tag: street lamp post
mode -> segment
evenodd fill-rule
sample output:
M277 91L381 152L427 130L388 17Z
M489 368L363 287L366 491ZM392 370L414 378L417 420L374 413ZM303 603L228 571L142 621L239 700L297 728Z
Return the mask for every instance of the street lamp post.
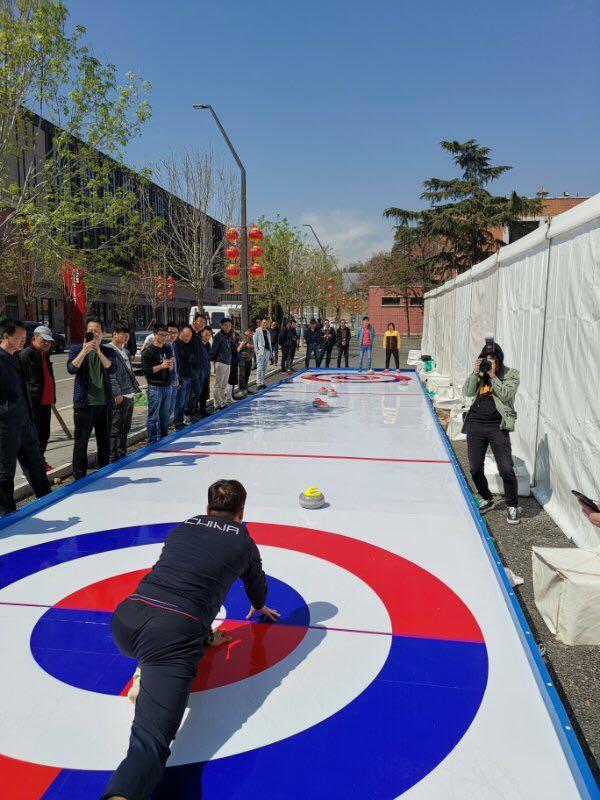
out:
M226 132L212 106L208 104L194 104L192 108L197 109L209 110L219 129L230 151L240 170L241 176L241 254L241 272L242 306L241 312L242 322L242 331L248 330L249 324L249 305L248 282L247 239L247 216L246 193L246 171Z
M319 246L323 253L323 258L324 268L327 272L327 252L320 240L312 224L305 223L302 227L308 227L312 232ZM319 310L320 313L320 307Z

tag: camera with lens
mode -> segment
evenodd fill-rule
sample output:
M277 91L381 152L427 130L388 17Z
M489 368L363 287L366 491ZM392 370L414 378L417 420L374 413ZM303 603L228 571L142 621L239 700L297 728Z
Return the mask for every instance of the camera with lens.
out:
M487 374L490 370L492 366L488 357L493 355L495 350L495 343L493 334L487 334L485 337L484 358L480 365L480 373Z

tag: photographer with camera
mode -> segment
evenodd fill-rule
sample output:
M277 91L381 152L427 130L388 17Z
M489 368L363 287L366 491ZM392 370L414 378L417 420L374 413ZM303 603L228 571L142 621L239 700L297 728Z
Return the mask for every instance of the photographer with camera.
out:
M482 500L478 510L483 514L495 506L484 471L484 459L489 444L491 448L503 481L507 512L507 522L514 525L520 522L518 507L518 483L514 470L509 433L515 429L516 414L514 402L520 379L518 370L504 366L504 353L491 335L486 337L486 344L474 364L474 369L465 382L462 392L466 397L476 397L465 418L463 431L467 436L469 465L473 481Z

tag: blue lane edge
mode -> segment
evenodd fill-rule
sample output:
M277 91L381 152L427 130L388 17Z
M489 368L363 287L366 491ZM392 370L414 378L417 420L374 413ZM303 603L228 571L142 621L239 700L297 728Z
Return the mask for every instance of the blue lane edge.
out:
M498 552L474 501L472 493L467 483L449 440L438 419L432 402L418 373L415 374L431 415L447 453L472 517L510 613L541 695L576 784L583 800L600 800L600 787L594 775L551 677L535 642L533 634L522 610L517 596L510 584Z

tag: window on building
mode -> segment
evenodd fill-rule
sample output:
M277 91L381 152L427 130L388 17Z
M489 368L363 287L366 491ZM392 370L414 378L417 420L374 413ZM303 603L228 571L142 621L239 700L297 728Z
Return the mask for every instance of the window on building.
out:
M381 306L399 306L401 302L401 298L397 296L381 296Z
M35 298L35 321L38 321L52 328L53 324L53 304L51 299L47 298Z
M413 297L410 297L409 302L410 306L419 307L423 307L424 305L424 298L421 296Z
M509 223L508 228L508 243L511 243L525 236L539 227L539 221L535 220L517 220L517 221Z
M18 295L5 295L4 302L4 312L7 317L18 318L19 314L19 310Z

